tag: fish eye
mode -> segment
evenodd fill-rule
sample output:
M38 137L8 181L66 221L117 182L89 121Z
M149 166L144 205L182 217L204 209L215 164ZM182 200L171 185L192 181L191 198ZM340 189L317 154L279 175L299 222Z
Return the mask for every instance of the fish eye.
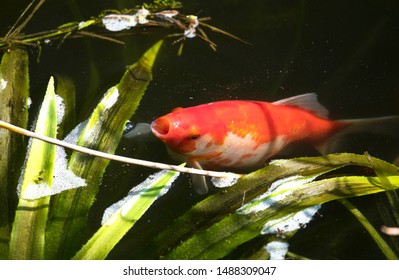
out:
M200 134L191 134L193 135L190 135L186 138L190 140L195 140L199 138L200 136Z

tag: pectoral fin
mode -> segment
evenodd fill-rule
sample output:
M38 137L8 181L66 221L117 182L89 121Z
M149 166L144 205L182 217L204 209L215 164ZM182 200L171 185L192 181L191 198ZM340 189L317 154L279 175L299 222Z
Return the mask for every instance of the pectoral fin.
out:
M206 179L206 177L202 175L190 174L192 181L192 182L195 192L202 195L207 193L208 191L208 187ZM196 161L192 161L188 164L194 168L201 169L202 171L202 168L200 164Z

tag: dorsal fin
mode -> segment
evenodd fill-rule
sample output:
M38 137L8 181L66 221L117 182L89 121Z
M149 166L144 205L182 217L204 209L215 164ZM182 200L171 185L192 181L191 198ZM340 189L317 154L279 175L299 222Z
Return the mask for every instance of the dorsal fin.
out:
M171 112L173 112L183 109L183 107L178 107L174 108Z
M293 106L301 108L310 111L314 113L318 116L323 118L327 118L328 116L328 111L324 106L319 103L317 99L317 95L314 93L306 93L308 94L304 94L291 97L274 102L272 103L278 105Z

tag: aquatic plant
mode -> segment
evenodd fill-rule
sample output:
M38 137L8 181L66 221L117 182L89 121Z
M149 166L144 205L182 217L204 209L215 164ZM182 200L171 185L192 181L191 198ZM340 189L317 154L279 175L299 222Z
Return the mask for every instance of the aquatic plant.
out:
M233 38L242 42L246 42L238 37L223 30L206 23L211 18L199 18L194 15L185 15L180 13L177 9L182 7L181 3L177 1L155 1L149 4L145 3L132 9L118 10L106 10L96 17L78 22L72 22L66 23L54 29L31 34L25 34L21 32L46 0L33 0L31 4L27 7L20 17L4 37L0 38L0 49L6 49L12 46L27 46L39 48L44 45L48 45L58 41L60 45L65 39L89 37L121 44L126 44L117 37L126 37L138 34L146 27L167 29L171 30L170 34L166 37L176 38L175 43L181 43L178 54L182 53L183 44L186 39L197 37L206 42L212 49L216 50L217 44L211 40L205 32L204 28Z
M91 113L88 119L71 130L68 116L75 110L73 85L70 80L60 77L50 78L32 134L18 128L28 127L29 87L28 55L24 47L32 44L39 45L51 36L51 40L84 35L80 30L95 24L109 13L81 24L70 24L68 30L45 32L43 36L22 37L19 33L20 27L9 33L2 42L9 50L3 54L0 70L0 145L0 259L105 259L120 241L152 207L154 202L161 197L168 199L166 193L173 187L179 172L192 172L182 167L158 172L127 193L125 198L110 206L105 212L100 226L89 240L82 240L82 233L88 226L88 216L99 191L107 167L120 142L125 125L134 114L152 78L152 69L164 41L159 41L146 51L139 60L127 69L118 84L109 89ZM366 154L360 155L346 153L322 156L275 160L262 169L242 176L231 187L219 182L214 183L223 187L201 200L150 238L143 248L136 248L141 259L211 259L230 258L234 252L239 258L268 258L276 255L276 247L282 257L301 258L287 250L285 243L310 220L321 204L337 199L354 214L365 227L388 259L397 259L398 250L386 242L368 220L346 198L368 195L384 192L389 197L389 201L398 224L398 199L395 191L399 186L399 167ZM158 5L168 3L174 10L179 3L173 1L153 1L155 2L122 14L139 24L140 9L165 10ZM65 151L50 143L34 138L38 136L62 139L66 148L76 148L71 143L88 149L73 151L67 160ZM192 28L197 28L194 17L184 24L185 17L173 22L182 30L189 30L179 38L190 38L193 34ZM337 172L348 166L365 167L370 174L364 175ZM91 149L112 155L107 158L92 156ZM200 35L213 47L206 35L200 31ZM28 140L17 133L22 133L32 138ZM118 17L114 10L111 19Z

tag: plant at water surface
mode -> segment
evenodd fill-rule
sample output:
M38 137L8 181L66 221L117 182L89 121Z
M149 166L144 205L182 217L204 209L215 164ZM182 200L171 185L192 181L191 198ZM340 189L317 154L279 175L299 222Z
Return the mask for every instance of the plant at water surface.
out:
M0 129L0 178L0 259L105 259L127 232L136 229L136 224L158 198L166 194L179 174L176 170L158 172L130 191L125 198L111 206L104 213L102 225L89 240L82 240L81 232L88 228L88 216L101 186L101 179L105 173L110 158L94 157L90 155L92 149L113 155L119 143L126 123L134 113L152 77L152 68L162 44L159 40L134 64L127 69L119 83L108 90L92 112L88 120L69 133L68 117L74 109L74 92L70 80L59 77L55 86L54 78L50 78L43 102L34 129L37 134L53 139L57 138L89 149L85 153L74 151L67 160L63 149L37 139L27 141L18 134L4 129ZM276 253L275 247L284 247L284 243L309 220L321 204L334 200L340 200L361 222L370 233L387 258L396 260L398 252L386 242L367 220L346 198L385 192L397 217L398 201L395 190L399 185L399 167L367 155L337 154L318 157L298 158L274 161L264 168L242 177L232 186L221 189L201 200L146 241L146 246L138 249L140 258L161 259L211 259L228 258L234 252L244 258L266 258ZM0 114L1 126L20 131L6 125L8 123L27 128L29 90L28 57L25 50L9 46L9 51L4 54L0 69ZM339 177L334 172L348 165L365 167L374 172L367 176L344 175ZM259 239L255 248L245 249L245 245ZM140 8L129 14L136 16ZM28 146L26 154L21 147ZM19 197L15 197L18 185ZM148 10L153 6L142 6Z
M31 34L25 34L21 32L45 0L33 0L14 25L4 37L0 38L0 49L6 49L10 46L28 46L41 48L41 46L51 44L55 41L62 43L65 39L89 37L121 44L125 43L117 37L124 37L136 35L142 33L145 28L160 28L173 30L167 37L176 38L175 43L180 42L179 54L181 54L185 40L197 37L206 42L212 49L216 50L217 45L208 37L204 29L205 28L231 37L242 42L247 43L236 36L206 23L211 18L199 18L194 15L185 15L176 10L183 6L180 2L171 0L167 1L155 1L149 4L145 3L132 9L118 10L108 10L104 11L98 16L85 21L66 23L54 29Z

